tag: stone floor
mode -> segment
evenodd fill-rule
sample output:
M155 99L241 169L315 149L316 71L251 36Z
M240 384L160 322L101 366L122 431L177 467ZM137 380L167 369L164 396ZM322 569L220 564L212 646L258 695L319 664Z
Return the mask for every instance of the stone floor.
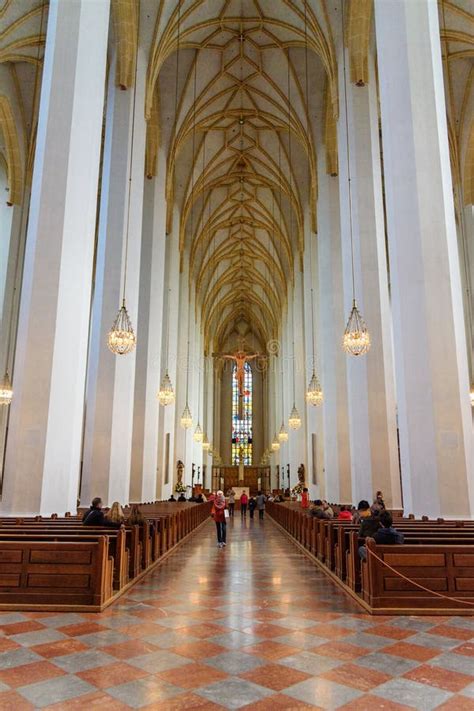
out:
M228 527L228 546L217 550L213 523L208 524L117 604L102 614L0 613L0 709L95 709L120 711L124 709L301 709L305 708L400 711L404 709L457 711L474 710L474 617L370 617L363 613L268 521L234 519Z

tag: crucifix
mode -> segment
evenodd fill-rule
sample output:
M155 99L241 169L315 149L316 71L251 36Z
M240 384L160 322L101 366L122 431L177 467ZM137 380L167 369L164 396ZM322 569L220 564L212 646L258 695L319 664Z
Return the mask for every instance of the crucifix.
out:
M239 400L239 417L242 417L242 404L244 393L245 367L246 363L257 358L263 358L267 357L260 353L248 353L244 351L244 347L245 343L244 339L239 339L239 349L234 353L212 353L213 357L235 362L236 366L236 377L238 386Z

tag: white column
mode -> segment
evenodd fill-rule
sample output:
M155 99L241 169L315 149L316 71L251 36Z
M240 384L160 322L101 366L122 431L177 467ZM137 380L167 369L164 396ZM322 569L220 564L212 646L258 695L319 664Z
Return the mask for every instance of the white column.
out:
M344 311L340 220L339 209L339 191L337 178L326 175L324 151L319 152L318 203L318 273L321 332L320 344L321 354L321 379L324 397L322 409L324 421L324 477L326 488L326 496L329 501L353 502L352 492L349 438L347 374L346 357L341 347L342 337L347 316Z
M371 339L371 348L368 355L357 357L347 355L350 437L353 499L370 499L380 488L390 506L400 506L400 482L397 443L394 373L390 325L391 321L386 257L376 81L373 57L369 55L369 83L363 87L347 84L354 257L355 293L360 310L367 324ZM346 138L344 105L342 105L338 133L341 198L341 217L345 315L347 320L352 304L352 286ZM340 68L340 95L344 96L344 74Z
M139 307L137 329L140 336L137 343L134 410L130 492L130 501L135 502L155 499L157 469L158 465L158 427L159 403L157 399L157 393L159 389L162 360L162 338L164 314L165 260L166 237L165 230L166 209L164 191L165 156L160 154L158 158L159 171L155 180L145 182Z
M76 0L66 3L53 0L50 4L27 243L26 248L15 367L14 398L11 410L2 512L20 514L61 512L75 509L78 488L92 270L109 14L109 3L101 0Z
M127 504L129 498L136 350L126 355L116 356L107 348L107 335L121 304L126 262L126 304L138 341L140 334L137 330L142 226L145 138L144 102L146 63L144 56L139 52L138 61L128 246L126 250L127 214L134 94L134 90L123 91L115 86L115 68L111 67L109 77L99 228L88 374L81 502L86 505L93 496L101 496L106 504L116 501Z
M399 427L405 509L416 514L468 517L474 515L474 479L473 438L459 263L455 224L437 3L430 0L382 0L375 3L389 249L390 259Z
M289 320L292 324L290 348L291 357L290 366L291 398L286 420L288 428L288 419L294 402L301 418L301 427L297 430L289 430L289 446L291 486L295 485L298 481L297 469L303 462L307 471L306 452L306 416L305 391L306 385L304 321L303 306L303 274L300 269L298 254L295 265L294 286L293 291L290 295L290 311Z

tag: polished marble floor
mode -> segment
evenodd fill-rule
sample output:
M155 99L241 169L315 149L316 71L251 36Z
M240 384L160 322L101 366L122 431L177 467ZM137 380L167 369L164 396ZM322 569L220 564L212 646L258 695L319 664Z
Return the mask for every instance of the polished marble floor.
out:
M212 521L112 608L102 614L0 613L0 709L94 709L120 711L127 709L300 709L304 708L399 711L406 709L455 711L474 710L474 617L367 617L267 520L243 522L238 517L229 524L227 549L217 549Z

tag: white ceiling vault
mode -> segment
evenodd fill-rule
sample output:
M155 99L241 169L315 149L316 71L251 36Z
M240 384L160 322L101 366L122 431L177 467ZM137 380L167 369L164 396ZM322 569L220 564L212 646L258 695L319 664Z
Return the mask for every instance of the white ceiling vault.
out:
M306 238L317 229L317 153L324 149L328 173L337 174L337 147L336 126L339 110L336 45L341 34L341 0L180 0L112 0L110 55L117 54L117 83L129 89L133 81L139 7L140 12L139 44L147 63L145 114L148 122L146 172L150 178L157 174L158 147L166 162L167 230L178 230L182 265L189 266L190 289L195 290L197 307L201 310L206 347L219 349L232 333L247 326L261 345L276 337L285 311L295 267L300 269ZM8 167L12 203L21 201L22 183L30 179L35 130L30 120L36 64L41 64L47 25L48 0L0 0L0 71L9 71L14 97L0 89L0 157ZM474 15L471 0L439 0L441 45L445 59L445 76L451 156L458 202L472 203L474 196L474 142L473 111ZM373 0L351 0L347 4L346 40L349 51L351 80L357 83L367 82L367 52L373 41ZM175 79L179 35L179 78L175 111Z

